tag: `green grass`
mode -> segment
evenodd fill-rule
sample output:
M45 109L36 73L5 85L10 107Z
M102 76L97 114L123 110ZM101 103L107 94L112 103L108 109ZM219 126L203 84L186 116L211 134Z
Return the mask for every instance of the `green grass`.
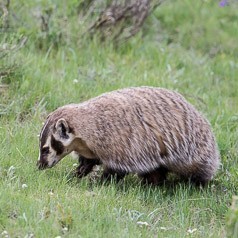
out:
M95 38L90 40L82 34L88 25L80 23L74 8L77 1L72 1L69 5L64 1L52 1L19 1L11 2L11 11L16 15L10 18L14 33L1 33L0 44L15 44L21 36L28 36L28 41L24 47L3 59L0 66L18 65L8 78L1 78L0 84L6 83L10 86L0 94L0 237L5 237L6 232L12 237L48 237L226 237L226 223L233 210L228 211L233 195L238 195L238 79L238 50L237 43L238 31L237 10L231 6L219 9L217 1L167 1L148 19L144 31L116 50L110 43L102 44ZM217 175L207 188L201 189L179 182L169 182L163 186L154 188L141 186L137 177L130 174L122 183L100 184L93 176L78 180L71 177L74 161L69 156L53 169L45 171L37 171L36 164L38 153L38 135L47 113L62 105L73 102L77 103L105 92L124 87L146 85L170 88L179 91L205 115L211 123L218 142L222 160L222 166ZM35 13L53 8L50 34L46 36L40 31L39 20ZM60 32L63 38L57 38Z

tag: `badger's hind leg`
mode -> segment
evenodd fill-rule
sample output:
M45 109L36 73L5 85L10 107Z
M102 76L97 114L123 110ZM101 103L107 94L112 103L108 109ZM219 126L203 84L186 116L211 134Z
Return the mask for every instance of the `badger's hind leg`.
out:
M185 171L184 169L182 174L176 171L175 173L179 176L180 176L182 182L187 182L191 183L196 186L203 186L203 187L207 185L209 181L213 178L214 172L211 167L201 165L197 166L193 166L190 170L188 167L185 173L183 172Z
M207 174L206 171L202 171L202 172L197 173L189 177L189 180L194 184L197 186L201 186L200 185L203 187L207 185L208 183L212 178L212 176Z
M127 176L127 172L118 171L108 168L104 168L103 173L101 177L101 181L104 182L109 182L113 179L117 180L115 181L118 182L124 178L125 176L126 174Z
M100 164L100 160L98 159L88 159L82 156L79 156L79 165L76 169L75 173L76 177L81 178L87 175L92 171L94 166Z
M163 167L160 167L156 169L147 173L137 175L142 179L142 183L145 184L158 185L162 185L163 183L166 179L167 173L168 173L168 169Z

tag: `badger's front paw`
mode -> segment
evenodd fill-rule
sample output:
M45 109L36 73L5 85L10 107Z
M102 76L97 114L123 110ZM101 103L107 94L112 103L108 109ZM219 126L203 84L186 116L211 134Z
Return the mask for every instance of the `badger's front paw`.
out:
M100 160L98 159L88 159L84 157L80 156L79 159L79 165L76 169L75 171L75 175L76 177L81 178L87 175L92 171L94 166L100 164Z

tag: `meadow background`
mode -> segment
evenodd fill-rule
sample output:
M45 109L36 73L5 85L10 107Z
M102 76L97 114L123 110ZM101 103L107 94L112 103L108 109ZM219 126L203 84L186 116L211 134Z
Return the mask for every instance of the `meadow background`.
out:
M35 0L29 1L17 1L0 1L1 16L0 48L0 237L162 237L238 237L238 184L238 21L238 6L234 0L224 7L219 7L219 1L206 0L202 1L178 0L165 1L147 19L142 29L138 34L116 48L111 41L101 42L98 36L87 37L88 18L84 18L77 11L78 1ZM160 187L143 187L136 176L130 175L121 183L100 184L95 174L79 180L71 176L75 161L68 156L52 170L37 171L36 164L38 153L38 134L48 113L59 106L74 102L81 102L104 92L124 87L146 85L168 88L180 92L210 120L220 148L222 165L216 177L206 188L196 188L190 184L177 181L171 181ZM46 17L50 14L47 33L43 28L41 15ZM2 6L10 3L8 17Z

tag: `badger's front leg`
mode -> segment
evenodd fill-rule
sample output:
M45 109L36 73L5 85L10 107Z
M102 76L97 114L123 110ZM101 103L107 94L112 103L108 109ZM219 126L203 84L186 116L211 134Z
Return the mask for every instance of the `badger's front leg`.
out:
M94 166L97 165L99 165L101 163L99 159L88 159L82 156L79 156L78 162L79 160L79 166L77 167L75 171L75 175L79 178L81 178L87 175L92 171Z

